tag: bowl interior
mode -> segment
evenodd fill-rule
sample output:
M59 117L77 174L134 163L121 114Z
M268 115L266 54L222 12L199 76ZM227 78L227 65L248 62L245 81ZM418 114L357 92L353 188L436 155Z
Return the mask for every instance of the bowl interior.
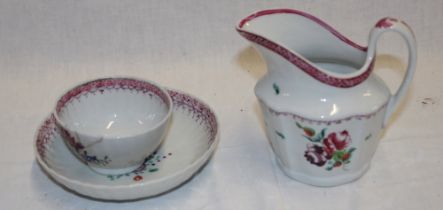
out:
M65 102L57 112L59 120L63 122L66 127L79 133L92 136L100 136L119 137L139 134L147 131L158 125L167 117L170 106L164 98L159 90L155 91L145 90L136 87L132 88L112 85L100 88L94 88L88 91L83 91Z

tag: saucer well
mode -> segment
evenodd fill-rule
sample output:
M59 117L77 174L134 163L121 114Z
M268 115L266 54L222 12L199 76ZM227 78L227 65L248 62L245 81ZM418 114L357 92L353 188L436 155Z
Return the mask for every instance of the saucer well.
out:
M57 182L69 189L85 196L105 200L130 200L148 197L160 194L178 186L187 180L204 165L214 151L218 143L218 123L215 114L208 105L195 97L185 93L173 90L168 90L174 105L170 128L161 146L153 153L147 156L143 164L132 172L116 175L102 175L94 172L71 153L63 141L55 124L54 115L48 117L38 131L34 146L35 146L37 160L44 170Z

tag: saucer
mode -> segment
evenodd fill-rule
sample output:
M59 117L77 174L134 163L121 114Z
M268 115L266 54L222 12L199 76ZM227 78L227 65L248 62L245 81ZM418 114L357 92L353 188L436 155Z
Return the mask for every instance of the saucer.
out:
M198 171L210 157L218 143L218 123L215 114L208 105L195 97L185 93L174 90L168 90L173 102L174 107L169 130L161 146L153 153L146 157L144 163L138 168L131 172L115 175L103 175L96 173L74 156L65 145L55 125L55 119L53 115L47 118L39 130L35 142L36 157L45 172L60 184L71 190L88 197L105 200L130 200L154 196L168 191L182 184Z

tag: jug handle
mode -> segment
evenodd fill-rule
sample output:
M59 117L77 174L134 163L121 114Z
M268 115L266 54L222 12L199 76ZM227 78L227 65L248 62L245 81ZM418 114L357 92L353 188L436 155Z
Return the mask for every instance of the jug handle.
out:
M387 104L386 111L383 122L383 128L386 125L390 117L396 109L399 103L404 96L412 80L414 74L417 58L416 43L414 35L412 31L408 25L402 21L392 18L387 17L387 18L380 19L372 30L369 40L368 53L368 57L371 62L375 56L375 50L377 41L380 36L381 35L386 32L391 31L398 33L406 42L409 51L408 56L408 64L406 73L401 84L396 92L390 96Z

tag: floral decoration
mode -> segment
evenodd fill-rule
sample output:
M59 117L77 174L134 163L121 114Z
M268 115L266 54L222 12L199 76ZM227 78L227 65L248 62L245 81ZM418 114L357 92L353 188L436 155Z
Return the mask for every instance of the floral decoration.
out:
M159 165L162 160L168 158L166 157L172 156L172 153L167 153L169 154L162 155L156 151L152 153L152 154L145 158L144 162L136 169L130 172L116 175L107 175L107 178L112 181L125 177L133 176L133 181L139 181L143 180L143 176L142 175L146 172L150 173L157 172L159 169L158 165Z
M62 137L66 139L70 147L75 150L78 155L87 163L93 163L97 165L105 166L111 162L111 158L110 160L108 156L105 156L101 159L94 155L88 154L88 151L84 149L86 148L80 142L76 141L75 137L72 135L67 131L59 126L60 133Z
M351 142L352 141L348 131L344 130L340 132L333 132L326 134L327 129L323 128L321 131L317 132L313 129L309 127L296 123L297 127L303 130L304 134L303 135L310 143L307 144L307 148L304 154L304 156L308 162L319 167L325 167L326 170L331 171L332 169L344 166L351 162L352 153L357 149L353 147L348 148Z

